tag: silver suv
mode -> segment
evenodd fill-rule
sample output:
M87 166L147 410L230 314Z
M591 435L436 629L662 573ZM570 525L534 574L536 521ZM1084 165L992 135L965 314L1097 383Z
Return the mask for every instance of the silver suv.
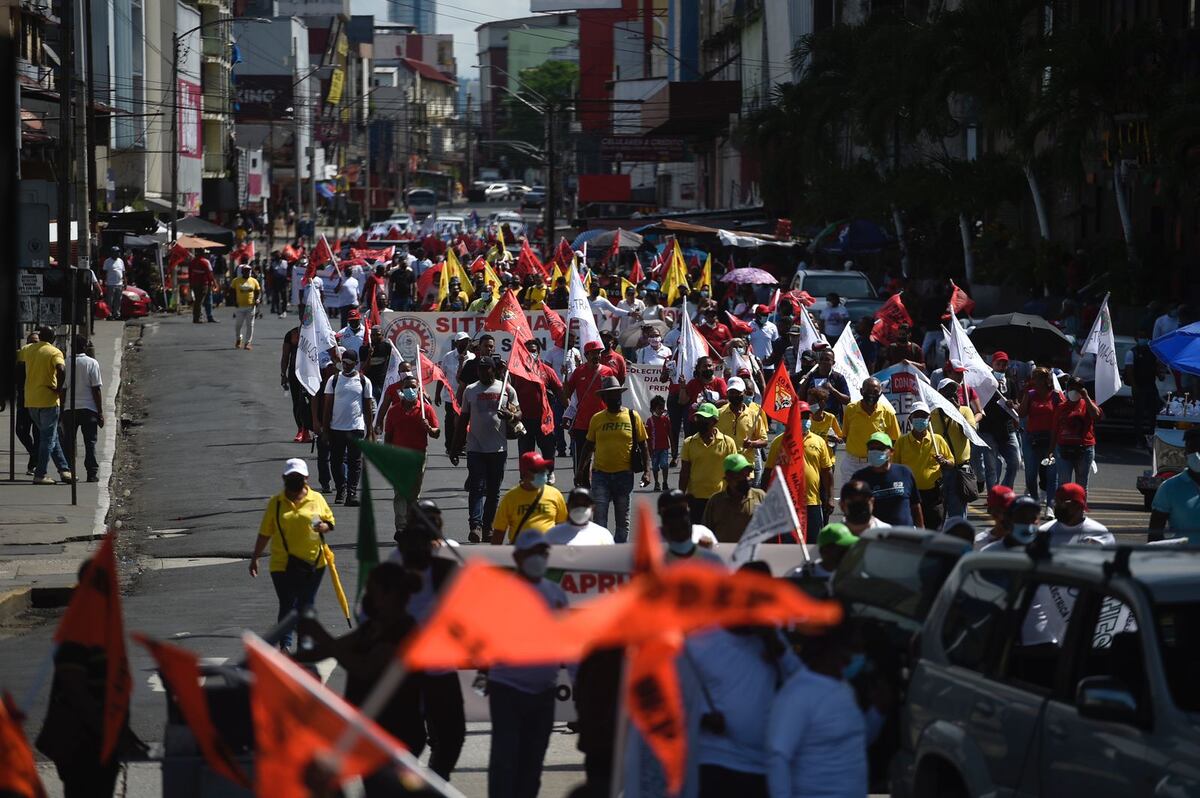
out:
M901 716L901 750L893 761L892 785L895 796L1200 796L1200 549L1066 547L1036 560L1024 552L978 553L961 559L940 593L913 648L918 653Z

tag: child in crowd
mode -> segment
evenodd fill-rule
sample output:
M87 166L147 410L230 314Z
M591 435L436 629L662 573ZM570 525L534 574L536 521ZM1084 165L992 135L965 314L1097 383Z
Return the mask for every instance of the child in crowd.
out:
M654 491L669 491L668 474L670 458L670 420L666 413L666 400L664 396L656 395L650 401L651 414L646 424L647 434L650 452L651 467L654 472Z
M830 447L831 451L835 451L837 443L841 442L842 432L836 416L824 409L829 396L829 391L822 387L813 387L807 391L807 402L813 410L811 432L825 438Z

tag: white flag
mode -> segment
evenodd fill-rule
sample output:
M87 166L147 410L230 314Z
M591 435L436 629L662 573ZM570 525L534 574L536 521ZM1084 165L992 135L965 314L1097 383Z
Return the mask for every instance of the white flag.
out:
M380 394L381 398L386 394L388 389L394 384L399 381L399 371L402 360L397 348L393 344L386 369L384 379L383 388ZM377 411L376 423L381 425L384 419L380 414L382 411L382 400ZM418 379L420 378L420 368L417 369Z
M985 448L989 448L971 425L966 420L957 407L926 382L917 379L917 383L920 393L921 399L933 409L940 409L953 421L961 427L966 436L973 445Z
M1117 393L1123 384L1117 359L1114 336L1108 305L1108 297L1106 296L1081 350L1081 354L1092 354L1096 355L1095 374L1095 400L1098 405L1103 403Z
M810 350L818 343L828 343L827 339L818 330L812 317L807 308L800 307L793 326L798 326L801 332L795 346L795 351L799 353Z
M678 341L675 355L676 361L676 372L679 376L681 382L685 384L691 380L694 376L696 362L701 358L709 355L709 350L707 342L697 330L689 318L687 313L680 313L681 333Z
M308 394L315 396L321 387L321 353L337 346L336 337L331 328L320 298L320 290L310 286L304 293L304 302L300 308L301 324L298 349L295 363L296 377Z
M974 389L978 393L981 407L985 406L998 390L999 384L990 367L982 358L951 310L949 329L946 339L950 354L950 360L959 368L965 369L964 381L967 386Z
M852 401L859 401L861 397L861 384L872 375L852 331L852 325L847 324L843 330L833 348L835 367L846 379L850 396Z
M774 478L764 498L754 513L737 544L731 556L733 565L738 566L752 558L756 546L781 535L793 537L799 528L798 517L785 481L777 465ZM810 539L817 530L809 530ZM805 559L807 559L807 550L805 546Z
M570 269L571 274L569 290L569 296L567 322L569 332L572 320L578 320L578 340L576 344L581 352L586 344L592 341L600 341L599 331L591 307L590 300L579 273L579 268Z

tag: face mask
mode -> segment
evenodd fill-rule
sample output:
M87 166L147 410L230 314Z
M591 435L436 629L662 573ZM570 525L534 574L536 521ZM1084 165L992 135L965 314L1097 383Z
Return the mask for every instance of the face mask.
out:
M880 467L887 464L889 457L887 450L870 450L867 454L867 462L872 467Z
M857 501L846 504L845 513L845 518L851 523L858 524L867 523L871 517L871 508L868 502L864 501Z
M548 475L544 472L543 472L532 475L531 482L534 488L542 488L547 485Z
M911 420L912 430L919 432L923 432L927 430L929 426L929 418L916 418Z
M535 580L543 577L546 572L548 565L548 556L543 554L533 554L527 556L523 559L520 567L522 572L528 577Z
M761 326L765 324L767 320L767 316L756 316L755 319L757 323Z
M673 554L680 556L686 556L691 554L695 547L695 543L690 540L682 541L668 541L668 550Z
M707 380L711 379L714 373L712 370L707 370L698 372L698 376L703 379Z
M417 396L417 388L407 387L401 390L401 394L404 400L412 402L416 400Z
M1069 390L1067 393L1067 397L1069 401L1074 402L1078 401L1081 397L1080 392L1076 390Z
M802 428L805 433L807 433L811 430L812 424L812 419L802 419Z
M283 479L285 488L288 492L296 493L304 487L305 483L305 478L301 475L290 475Z
M591 520L593 516L593 510L589 507L574 507L569 510L568 516L571 523L578 526L582 526L588 524Z
M1013 525L1009 534L1013 541L1026 546L1034 540L1038 528L1036 524L1028 523L1018 523Z
M652 337L647 340L649 346L653 348L657 348L661 345L662 341L661 337Z
M1200 473L1200 452L1192 452L1187 455L1187 463L1189 470L1195 473Z
M852 655L849 662L842 671L842 675L845 680L852 680L862 673L866 666L867 659L864 653L857 653Z
M998 380L1005 377L1005 371L993 369L992 373Z

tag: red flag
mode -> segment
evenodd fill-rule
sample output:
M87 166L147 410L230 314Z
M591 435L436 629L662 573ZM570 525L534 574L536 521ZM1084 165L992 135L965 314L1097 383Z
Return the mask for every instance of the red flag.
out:
M774 313L777 309L778 303L781 296L781 290L777 288L773 293L767 307L769 313Z
M253 241L249 240L245 240L234 248L231 255L235 263L244 263L252 260L255 256L255 246Z
M302 254L301 250L297 250L291 243L284 246L281 252L282 257L289 262L293 263L299 259Z
M682 637L677 634L667 634L632 648L627 653L627 679L624 700L628 709L630 718L662 765L667 781L668 794L678 795L682 788L687 766L687 743L682 694L675 665L675 658L682 647Z
M350 751L337 759L339 766L333 777L338 783L346 779L372 773L384 766L408 756L402 746L375 723L282 654L256 637L248 634L245 639L248 665L255 678L250 701L256 741L255 781L256 793L261 798L307 798L312 793L305 781L306 773L317 758L332 753L343 733L350 727L359 733ZM334 757L322 757L324 763L334 762Z
M639 259L635 252L633 265L630 272L629 281L637 285L646 280L646 277Z
M375 261L382 260L389 261L393 258L396 246L392 245L385 249L359 248L350 248L350 258L362 258L366 260Z
M310 261L311 264L315 264L316 267L321 267L327 262L331 262L336 268L337 264L337 259L332 250L325 236L322 235L314 248Z
M232 753L220 736L211 719L207 700L200 685L201 676L196 655L186 649L152 639L140 634L134 634L133 638L147 649L157 662L163 682L173 697L190 729L203 756L211 769L232 782L246 789L251 787L250 781L235 760Z
M422 385L429 385L440 382L443 386L443 392L448 398L449 407L456 413L460 413L460 408L450 384L442 368L427 357L424 352L419 350L419 366L421 370Z
M784 480L789 490L794 507L807 507L807 492L805 468L804 433L801 414L793 404L788 420L778 462ZM807 513L797 512L800 538L799 542L803 543L807 541Z
M558 347L565 348L565 342L567 330L566 324L560 315L543 301L542 306L542 312L551 336L553 343Z
M894 341L900 324L912 325L912 319L902 301L901 294L897 293L888 298L875 314L876 320L871 333L871 339L877 343L887 345Z
M565 238L561 238L555 252L554 259L558 264L564 275L571 265L575 256L574 251Z
M812 306L816 300L807 291L799 290L792 290L783 293L781 297L773 298L773 302L777 302L779 298L785 300L792 304L793 308L797 310L802 307L807 308Z
M366 329L365 337L369 337L370 327L375 326L379 326L381 322L381 316L378 304L378 291L377 286L372 285L369 305L370 309L365 323Z
M468 270L473 276L483 272L488 265L486 259L480 256L473 260Z
M9 795L21 798L45 798L46 794L36 768L34 756L21 726L22 717L10 695L5 691L0 707L0 795Z
M509 333L514 337L513 350L524 349L524 343L533 338L532 331L516 297L512 290L508 289L503 294L484 321L484 329L490 331L500 331ZM535 378L541 382L540 375Z
M520 252L514 270L519 276L536 275L547 279L549 275L544 265L532 249L527 239L522 239Z
M621 230L619 227L615 232L612 243L606 257L607 260L611 261L619 258L620 250L620 238Z
M728 311L725 312L729 320L729 327L735 336L749 336L753 331L753 327L748 323L738 318Z
M441 269L445 266L444 262L426 269L417 280L417 301L419 306L423 308L426 301L426 297L432 294L436 296L440 277Z
M175 267L187 260L190 256L190 251L176 242L171 248L168 255L168 266Z
M636 574L656 572L660 570L663 560L662 545L659 529L648 501L639 500L637 508L636 538L634 542L633 563L632 573Z
M949 303L949 309L955 316L970 315L973 311L975 307L975 303L967 293L951 281L952 293ZM942 318L949 319L949 312Z
M551 434L554 429L554 417L548 401L545 379L538 364L526 349L524 343L514 339L509 355L507 368L513 382L523 381L536 385L540 399L541 409L541 420L540 429L543 434Z
M115 533L109 532L104 538L98 550L86 565L54 637L56 643L74 643L87 648L104 648L106 656L106 665L103 737L100 759L106 762L114 751L128 714L131 680L125 646L117 567L114 550Z
M763 409L768 417L780 423L787 424L791 414L791 409L798 398L787 368L781 365L775 371L771 379L766 385L764 398Z

